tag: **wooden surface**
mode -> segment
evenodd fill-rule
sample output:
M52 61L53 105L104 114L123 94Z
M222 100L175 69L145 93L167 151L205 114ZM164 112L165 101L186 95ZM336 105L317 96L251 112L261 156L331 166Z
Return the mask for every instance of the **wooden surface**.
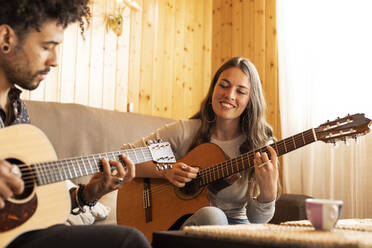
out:
M279 93L278 82L278 60L276 26L276 0L213 0L213 7L212 63L212 74L225 62L231 57L240 56L248 58L255 64L259 73L268 107L267 118L269 123L273 126L275 135L279 139L281 138L280 127Z
M105 19L108 14L114 13L118 5L116 0L95 0L91 6L93 16L91 23L85 34L84 40L77 25L72 25L66 29L63 42L59 49L58 56L59 67L53 69L45 81L33 92L24 91L21 98L33 100L77 103L100 108L127 112L130 103L134 112L173 118L188 118L198 110L202 99L206 94L212 76L220 65L233 56L243 56L251 59L256 65L261 77L264 91L268 105L268 121L274 128L276 137L280 138L280 127L278 91L275 0L135 0L142 9L138 12L126 8L123 12L123 34L119 37L110 29L106 29Z

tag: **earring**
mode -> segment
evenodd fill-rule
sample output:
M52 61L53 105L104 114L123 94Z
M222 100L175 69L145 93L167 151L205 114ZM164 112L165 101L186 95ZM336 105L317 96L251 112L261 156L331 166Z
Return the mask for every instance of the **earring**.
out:
M4 52L8 52L9 50L9 46L8 45L4 45L3 44L2 49Z

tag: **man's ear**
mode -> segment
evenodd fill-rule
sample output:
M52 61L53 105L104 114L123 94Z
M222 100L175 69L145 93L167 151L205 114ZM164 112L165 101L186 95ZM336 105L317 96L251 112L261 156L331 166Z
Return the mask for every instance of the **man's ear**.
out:
M16 46L17 42L17 37L14 30L8 25L4 24L3 24L1 25L0 26L0 52L6 54L10 52L11 52L12 48Z

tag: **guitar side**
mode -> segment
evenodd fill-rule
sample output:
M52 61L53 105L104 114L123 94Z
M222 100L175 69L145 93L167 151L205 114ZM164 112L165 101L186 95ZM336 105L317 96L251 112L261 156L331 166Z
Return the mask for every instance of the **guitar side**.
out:
M4 247L14 239L21 234L28 231L41 228L45 228L52 225L64 222L70 211L70 200L65 182L57 183L36 187L32 195L36 201L35 210L27 220L18 219L22 223L13 228L7 230L3 229L7 221L11 219L16 219L20 218L12 213L7 208L0 210L0 247ZM16 159L26 164L32 164L36 162L56 160L56 154L48 138L37 128L31 125L22 124L0 129L0 159ZM13 208L20 210L28 204L29 198L20 200L13 204ZM6 202L8 206L11 204Z
M205 195L206 188L202 189L197 195L189 197L189 196L184 197L180 193L177 188L164 179L138 179L138 178L123 187L118 191L117 202L117 224L135 227L143 233L151 243L153 232L166 230L179 218L186 214L192 214L202 207L210 205ZM226 160L224 153L217 145L210 143L206 143L198 146L188 153L185 157L178 161L185 163L191 166L197 166L201 169L207 168L215 164ZM146 187L149 187L150 191L146 191Z

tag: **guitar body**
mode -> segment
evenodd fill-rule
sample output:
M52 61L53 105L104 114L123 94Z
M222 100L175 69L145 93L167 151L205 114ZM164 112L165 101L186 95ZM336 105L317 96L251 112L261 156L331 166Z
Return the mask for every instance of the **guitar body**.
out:
M70 200L65 182L60 182L33 188L29 194L20 199L10 199L6 204L5 208L0 210L0 247L4 247L21 234L28 231L47 227L56 224L64 222L70 211ZM48 138L37 128L31 125L23 124L0 129L0 158L13 161L16 160L26 164L32 164L36 162L49 161L56 160L56 154Z
M183 192L178 188L174 186L164 179L135 179L118 191L117 202L117 224L130 226L134 227L143 232L150 242L152 239L152 233L156 231L162 231L166 230L179 218L186 214L192 214L202 207L210 205L205 195L206 188L198 188L191 192ZM217 163L224 162L226 158L223 152L217 145L210 143L206 143L198 146L191 151L183 158L178 161L193 166L197 166L201 169L205 169Z

